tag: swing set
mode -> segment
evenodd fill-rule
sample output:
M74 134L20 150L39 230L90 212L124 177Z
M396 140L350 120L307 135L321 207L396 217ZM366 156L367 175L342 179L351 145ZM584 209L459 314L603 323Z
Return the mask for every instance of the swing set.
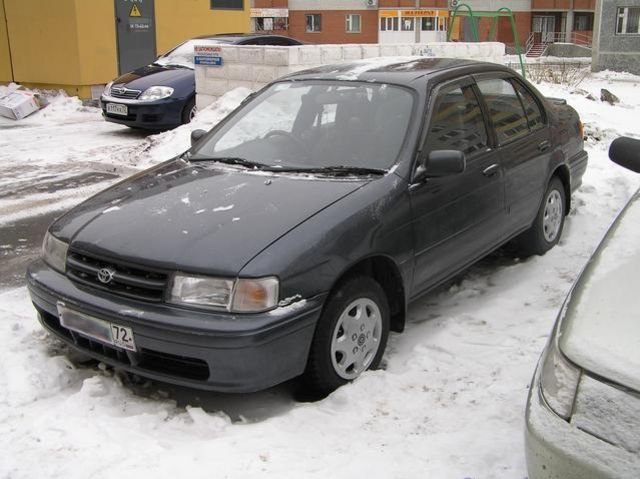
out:
M474 12L469 5L463 3L456 6L452 14L447 35L447 41L451 41L451 37L455 20L459 17L466 17L470 18L471 29L476 42L480 41L477 18L493 18L492 25L489 34L489 41L495 41L498 19L502 17L509 18L514 39L516 53L518 56L523 78L526 78L525 64L522 57L522 49L520 45L517 29L512 10L506 7L503 7L494 12L492 11L480 11Z

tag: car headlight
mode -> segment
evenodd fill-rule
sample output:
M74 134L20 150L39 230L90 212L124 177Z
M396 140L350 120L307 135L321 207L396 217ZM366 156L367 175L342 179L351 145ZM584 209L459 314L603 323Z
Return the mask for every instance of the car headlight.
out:
M152 86L146 90L140 95L139 100L152 101L162 99L171 96L175 90L173 88L164 86Z
M174 303L226 309L233 312L262 312L273 308L277 305L279 289L279 283L276 277L270 277L255 279L240 279L234 280L201 276L195 276L176 274L173 279L173 283L169 297L169 301Z
M556 330L550 339L541 362L542 369L540 376L540 384L543 397L550 408L559 416L566 420L568 420L572 412L577 389L581 374L581 370L569 362L558 348L557 327Z
M56 238L47 231L43 242L42 251L43 258L46 263L54 269L60 272L64 273L66 269L66 260L68 247L67 243Z
M103 94L104 95L110 95L111 86L112 87L114 82L112 81L108 83L107 83L104 89Z

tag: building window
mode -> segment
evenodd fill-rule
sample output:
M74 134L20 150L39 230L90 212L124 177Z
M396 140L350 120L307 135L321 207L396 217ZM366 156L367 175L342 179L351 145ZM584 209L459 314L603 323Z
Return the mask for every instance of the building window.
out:
M244 0L210 0L210 9L222 9L243 10L244 8Z
M346 32L351 33L361 33L361 15L357 14L346 14Z
M403 17L401 23L401 30L404 31L414 31L414 18L411 18Z
M616 33L621 35L630 34L640 34L640 7L622 7L617 9L618 15L617 29Z
M399 27L399 21L398 17L381 17L380 20L380 31L398 31Z
M421 30L424 31L435 31L436 29L436 25L437 19L434 17L422 17L421 20Z
M265 31L284 31L288 30L288 18L284 17L257 17L253 19L254 21L254 32Z
M321 32L321 14L311 14L309 15L305 15L306 21L306 32Z

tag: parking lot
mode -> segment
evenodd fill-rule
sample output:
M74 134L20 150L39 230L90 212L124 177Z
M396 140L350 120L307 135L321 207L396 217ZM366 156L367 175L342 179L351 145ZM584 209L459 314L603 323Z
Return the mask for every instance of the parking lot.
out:
M561 243L546 255L522 261L499 251L411 306L406 332L391 336L381 371L372 371L319 402L306 403L293 382L255 395L226 395L175 388L152 382L132 384L111 369L96 365L76 365L64 357L65 348L40 328L22 280L26 263L39 254L40 242L49 222L75 204L124 177L172 157L187 148L191 129L212 127L243 99L248 90L236 89L196 116L195 122L164 133L150 134L103 122L98 109L84 106L76 99L52 95L49 106L19 123L0 119L0 310L2 314L0 364L0 448L4 451L0 466L0 477L111 477L117 474L142 477L259 475L283 478L339 476L465 478L526 477L523 440L525 402L531 376L550 329L568 290L610 223L639 185L638 179L607 160L608 143L619 134L640 135L635 119L640 105L636 90L640 78L602 73L589 77L579 88L598 97L600 88L608 88L622 99L618 106L590 100L572 88L543 83L540 88L546 95L565 98L578 110L585 125L590 163L581 188L575 195Z

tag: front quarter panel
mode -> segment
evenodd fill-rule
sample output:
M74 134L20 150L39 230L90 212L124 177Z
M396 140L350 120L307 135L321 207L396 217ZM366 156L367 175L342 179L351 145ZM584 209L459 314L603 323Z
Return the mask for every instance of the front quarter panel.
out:
M321 211L298 226L265 249L247 264L240 274L245 277L277 275L281 283L280 298L285 299L298 296L305 298L328 292L350 268L365 258L378 255L388 257L398 266L405 285L410 284L413 270L413 250L407 182L390 172L385 177L373 180L351 194Z

